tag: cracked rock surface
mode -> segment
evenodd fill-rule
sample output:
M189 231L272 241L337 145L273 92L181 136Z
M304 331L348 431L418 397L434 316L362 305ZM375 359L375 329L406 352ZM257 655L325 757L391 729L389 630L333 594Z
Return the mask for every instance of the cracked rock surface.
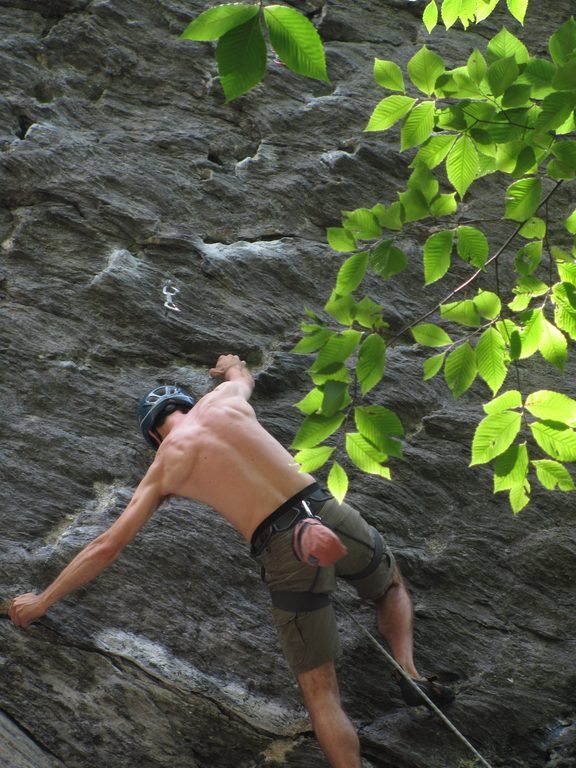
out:
M340 210L392 200L404 183L410 158L399 154L393 136L362 133L372 109L383 93L370 78L374 56L405 63L426 38L414 4L400 0L299 0L293 3L317 24L326 45L331 85L301 79L270 60L265 85L227 106L219 89L212 44L179 41L178 34L208 4L195 0L0 0L0 274L1 426L0 599L46 585L81 547L111 524L127 503L151 457L136 430L135 410L140 395L158 383L179 381L201 395L211 387L207 370L220 353L234 352L246 359L257 377L254 405L262 422L287 445L299 425L293 404L305 394L307 360L290 354L306 306L318 311L326 301L342 258L326 246L325 228L339 224ZM267 597L243 541L206 507L174 498L164 505L118 562L93 583L57 605L26 633L0 621L0 766L8 768L186 768L275 766L319 768L325 764L269 623ZM508 768L573 768L576 757L574 634L576 552L574 503L569 495L535 493L532 505L514 519L504 499L493 496L489 471L469 468L469 444L489 392L479 384L455 404L441 381L422 383L423 352L402 335L388 359L382 402L399 413L407 430L406 460L394 467L394 483L356 476L350 498L386 536L414 593L417 665L453 683L459 696L449 713L456 725L493 765ZM338 612L344 652L339 666L343 701L360 734L366 766L377 768L467 768L472 756L433 715L404 707L384 659L347 615L347 610L373 633L373 612L342 587ZM427 233L417 227L402 243L411 255L410 270L392 285L371 284L371 292L388 305L391 325L397 332L423 310L417 248ZM532 0L525 31L505 22L537 54L544 55L546 34L574 12L571 0L542 5ZM455 65L484 44L485 30L433 34L428 44ZM526 389L562 388L573 396L574 365L561 380L542 363L524 372ZM170 280L180 312L165 310L163 289ZM490 204L492 189L489 182L471 203ZM485 29L495 31L504 20L492 18Z

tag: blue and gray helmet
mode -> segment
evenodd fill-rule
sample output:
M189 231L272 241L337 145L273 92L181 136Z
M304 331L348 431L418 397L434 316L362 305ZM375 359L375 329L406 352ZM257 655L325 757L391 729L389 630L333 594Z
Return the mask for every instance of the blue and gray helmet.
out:
M154 429L155 425L167 410L189 410L195 405L196 401L190 394L180 387L171 385L164 385L153 389L140 400L138 411L138 418L140 429L145 440L155 451L159 446L150 434Z

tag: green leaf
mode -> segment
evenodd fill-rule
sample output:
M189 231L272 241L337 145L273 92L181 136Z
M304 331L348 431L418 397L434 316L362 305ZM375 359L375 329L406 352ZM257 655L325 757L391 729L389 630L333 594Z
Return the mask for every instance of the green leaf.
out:
M398 202L394 202L389 206L377 205L372 209L377 217L378 222L382 228L397 231L401 230L403 227L403 210L401 204Z
M390 479L390 469L381 465L387 459L387 455L378 450L375 446L359 433L346 433L346 450L351 461L359 468L365 472Z
M531 91L531 86L526 84L511 83L505 90L502 97L502 105L507 108L521 107L530 103Z
M438 374L441 370L445 360L446 352L441 352L425 360L423 366L423 380L425 381L429 380Z
M282 5L270 5L263 8L265 20L269 34L271 44L278 56L287 67L296 73L328 83L323 45L319 35L313 24L302 14L290 7Z
M259 10L258 5L237 3L219 5L203 12L187 26L181 36L182 39L201 41L209 41L216 40L232 29L245 23L257 15Z
M416 342L424 346L435 347L440 347L452 344L452 340L448 334L440 327L429 323L423 323L411 328L411 332Z
M477 374L476 355L469 343L466 342L447 355L444 371L446 382L452 393L455 400L471 386L475 379Z
M469 76L475 83L480 84L486 75L487 68L486 61L478 49L474 49L467 62L467 68Z
M507 372L507 367L505 363L506 349L504 341L500 333L494 327L489 327L481 335L476 345L476 359L479 374L495 395L502 386L506 378Z
M415 157L412 166L421 163L432 169L438 166L446 157L456 141L457 136L446 134L432 135L421 147Z
M576 435L573 430L567 425L557 421L551 421L547 420L532 423L529 425L534 438L539 446L551 457L559 461L576 461Z
M494 96L501 96L516 80L519 74L519 69L514 56L498 59L489 66L487 76L491 91Z
M576 169L576 142L572 140L562 140L554 143L551 150L554 156L570 167Z
M301 400L294 406L301 412L308 415L319 412L321 408L324 394L319 388L315 387Z
M371 116L365 131L379 131L386 130L392 126L406 115L412 108L417 99L402 95L394 95L386 98L379 102Z
M528 0L507 0L508 9L513 16L522 24L524 23L524 19L528 5Z
M312 333L301 338L292 350L293 353L298 354L309 354L318 350L335 334L333 332L327 329L320 329Z
M381 381L384 372L386 355L386 346L384 341L379 334L370 334L362 343L360 347L356 369L356 374L361 387L361 391L363 396Z
M489 291L479 290L477 296L472 300L477 309L481 317L491 320L496 319L500 314L502 307L500 298L497 294Z
M572 56L576 48L576 20L572 16L568 21L563 24L551 37L549 41L549 48L553 61L558 65L565 64Z
M507 490L511 490L518 486L523 486L528 473L529 461L527 446L523 443L518 445L512 445L503 453L496 457L494 468L494 491L495 493Z
M563 372L567 358L567 340L563 333L553 324L543 317L542 322L542 328L539 346L539 351L546 360Z
M509 186L506 193L506 197L505 218L520 222L526 221L534 215L540 206L542 187L542 181L538 178L532 177L528 177L515 182Z
M556 72L556 67L549 60L545 59L533 58L528 63L523 73L523 78L530 83L532 90L532 98L539 99L543 99L553 91L552 82Z
M480 22L487 18L492 12L498 4L499 0L477 0L476 9L476 23Z
M487 54L491 61L513 57L518 65L526 64L529 60L529 53L525 45L515 36L504 27L489 42L487 46Z
M403 122L401 129L401 152L419 145L428 139L434 128L434 123L435 107L434 102L422 102L412 109Z
M526 409L534 416L542 420L560 421L573 427L576 426L576 401L562 393L548 390L541 390L531 393L527 398L525 404Z
M329 380L322 387L323 396L321 410L321 414L327 417L331 417L346 407L349 403L351 399L349 393L347 382Z
M450 265L454 234L454 230L445 230L431 235L427 240L424 246L424 250L423 259L424 265L425 285L429 285L443 277L449 269Z
M354 409L356 428L373 443L378 446L383 438L398 437L404 435L404 430L401 421L395 413L386 407L378 405L370 405L366 406L358 406Z
M407 184L409 189L419 190L428 205L439 194L439 183L436 177L426 165L421 163L415 164L413 162L412 166L414 169L409 178Z
M509 390L491 401L483 405L484 412L491 416L513 408L520 408L522 405L522 398L521 393L517 390Z
M559 90L573 90L576 80L576 59L574 56L558 68L557 72L552 82L553 87Z
M259 18L256 16L243 24L228 31L219 39L216 50L216 57L221 83L227 102L245 93L261 81L266 69L267 56L265 43L262 33Z
M548 490L554 490L558 487L558 490L568 492L576 489L574 482L567 469L561 464L553 460L533 460L532 463L535 468L538 479L543 486Z
M336 290L338 294L343 295L348 294L356 290L363 280L367 269L369 258L369 252L366 251L357 253L347 259L342 265L338 273L336 284Z
M310 472L314 472L323 466L330 458L335 448L327 446L323 446L314 448L304 449L296 453L294 457L296 462L300 465L300 471L304 473Z
M344 218L343 223L345 228L352 233L355 238L362 240L370 240L381 236L381 228L373 211L367 208L359 208L352 211L343 211Z
M437 24L439 15L436 0L430 0L427 4L424 10L422 19L428 32L430 34Z
M446 166L449 181L456 190L462 199L466 191L475 178L479 168L479 160L478 155L474 141L466 135L462 135L456 142L447 157Z
M543 242L540 240L529 243L518 250L515 256L515 266L518 273L524 276L529 276L535 271L540 264L542 258Z
M568 232L572 234L576 235L576 210L565 220L564 225Z
M403 433L402 425L396 414L381 406L371 406L367 408L359 407L355 409L355 423L360 434L385 455L402 458L402 444L395 438ZM378 409L384 412L379 414Z
M341 504L346 496L348 489L348 477L345 471L338 462L334 462L327 477L327 482L328 490L337 501Z
M352 325L354 321L356 308L356 303L353 298L349 295L340 296L334 289L324 308L329 315L343 325Z
M462 0L443 0L441 7L441 17L446 29L449 29L455 23L459 16Z
M324 373L326 368L331 367L335 362L342 363L352 355L360 341L362 335L360 332L352 330L346 330L339 334L333 334L319 352L315 362L310 371L314 373Z
M489 245L487 239L481 230L470 226L459 226L457 230L457 251L460 258L478 268L483 268L489 255Z
M472 447L472 457L471 466L486 463L503 453L511 446L520 430L521 424L521 414L508 410L489 415L482 420L475 431Z
M539 114L534 127L536 131L541 132L552 130L561 126L569 117L573 111L576 104L576 94L564 91L558 91L550 94L544 98L540 105L541 110Z
M473 300L466 299L444 304L440 306L441 317L448 322L458 323L470 327L479 327L481 323L479 312Z
M519 233L523 237L527 239L537 239L542 240L546 234L546 222L542 219L538 217L532 217L524 224Z
M405 192L397 193L403 208L405 224L406 223L429 217L429 206L423 194L418 189L409 189Z
M368 297L364 297L361 301L356 304L355 313L355 319L363 327L371 329L379 329L388 326L383 320L383 306L375 302Z
M430 214L435 217L441 217L451 215L457 212L456 193L439 194L430 204Z
M530 501L530 485L527 480L523 485L518 485L511 489L509 496L510 504L514 514L518 514Z
M434 92L435 83L437 79L445 70L445 66L442 58L430 50L424 45L409 61L407 67L410 78L413 84L424 93L429 96Z
M344 228L330 227L326 229L328 243L332 249L338 252L349 252L357 249L356 239L350 231Z
M372 248L371 267L375 274L384 279L388 279L393 276L403 271L407 265L407 258L404 252L394 245L394 241L387 240L382 242L373 249Z
M405 92L405 86L402 72L400 68L395 62L376 58L374 62L374 78L377 84L384 88L395 91Z
M295 437L291 447L296 450L300 450L314 447L328 438L340 427L345 418L345 413L338 413L330 417L314 414L307 416L302 423Z

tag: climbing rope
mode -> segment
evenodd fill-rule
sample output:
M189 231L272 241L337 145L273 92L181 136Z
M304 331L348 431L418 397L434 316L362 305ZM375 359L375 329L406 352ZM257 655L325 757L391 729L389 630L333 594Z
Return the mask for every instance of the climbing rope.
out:
M389 664L405 679L420 696L431 710L433 710L440 719L476 757L482 764L486 768L493 768L490 764L463 735L427 695L416 685L414 681L396 661L362 624L360 623L352 613L338 598L334 597L333 599L353 622L386 659Z

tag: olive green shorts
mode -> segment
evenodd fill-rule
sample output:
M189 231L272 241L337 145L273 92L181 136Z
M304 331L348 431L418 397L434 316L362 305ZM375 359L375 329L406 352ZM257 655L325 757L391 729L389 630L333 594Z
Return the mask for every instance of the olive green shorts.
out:
M290 667L296 676L335 659L341 653L334 609L328 596L336 590L336 577L346 578L364 600L376 601L384 595L391 583L395 568L394 557L377 531L366 522L354 508L345 503L341 505L330 496L328 501L323 505L319 513L323 523L335 531L348 550L347 554L334 565L327 567L310 566L296 559L292 545L292 529L274 534L263 551L256 558L262 567L262 575L273 597L272 615L282 649ZM296 605L281 608L274 604L274 596L276 592L294 594ZM380 550L382 556L374 558ZM299 605L302 597L307 598ZM322 606L316 607L315 602Z

